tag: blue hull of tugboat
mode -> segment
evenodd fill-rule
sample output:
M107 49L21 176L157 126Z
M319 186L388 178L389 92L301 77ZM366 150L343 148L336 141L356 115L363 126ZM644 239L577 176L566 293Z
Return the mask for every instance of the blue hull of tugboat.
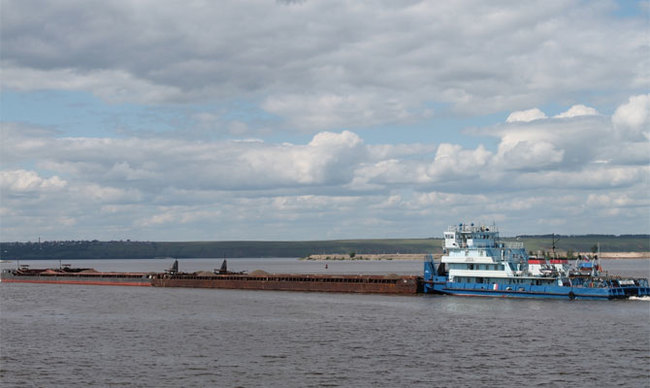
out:
M608 288L589 288L554 286L531 286L519 287L515 290L495 290L475 284L444 282L440 284L433 283L433 287L425 286L424 293L435 293L464 296L504 297L515 298L541 298L562 299L571 300L575 299L582 300L597 300L626 299L632 296L639 297L650 296L649 289L644 287Z
M573 287L553 285L537 285L519 284L515 286L500 284L487 284L448 282L447 276L431 276L434 272L433 263L425 262L425 272L423 292L429 293L463 296L501 297L514 298L560 299L569 300L601 300L624 299L631 297L650 297L650 287L639 286L617 287Z

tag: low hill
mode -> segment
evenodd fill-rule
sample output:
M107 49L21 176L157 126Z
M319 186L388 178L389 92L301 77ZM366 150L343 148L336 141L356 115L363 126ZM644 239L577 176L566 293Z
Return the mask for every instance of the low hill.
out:
M377 239L310 241L240 241L190 242L105 241L60 241L32 242L6 242L0 243L1 258L25 260L32 259L145 259L159 257L192 258L279 257L303 257L313 254L348 254L352 252L367 254L406 253L440 253L442 241L436 237L426 239ZM590 252L598 243L602 252L650 252L650 235L586 235L584 236L559 236L558 249L563 251ZM535 252L551 250L553 236L520 236L516 238L505 239L523 241L527 250Z

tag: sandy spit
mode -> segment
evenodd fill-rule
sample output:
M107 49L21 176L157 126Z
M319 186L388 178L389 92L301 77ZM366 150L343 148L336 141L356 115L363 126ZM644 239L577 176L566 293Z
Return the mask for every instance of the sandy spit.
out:
M301 260L320 260L324 261L331 260L424 260L428 253L410 254L365 254L359 253L352 258L347 254L314 254L304 258ZM604 259L637 259L646 258L650 259L650 252L601 252L600 257ZM433 254L435 259L439 259L443 254ZM591 255L591 252L580 252L581 255Z

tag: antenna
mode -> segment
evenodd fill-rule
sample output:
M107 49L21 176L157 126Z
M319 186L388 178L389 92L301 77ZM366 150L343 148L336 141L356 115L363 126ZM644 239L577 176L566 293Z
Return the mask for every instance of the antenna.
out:
M556 237L555 233L552 233L552 247L553 257L555 258L557 257L556 252L556 244L560 239L560 237L558 236Z

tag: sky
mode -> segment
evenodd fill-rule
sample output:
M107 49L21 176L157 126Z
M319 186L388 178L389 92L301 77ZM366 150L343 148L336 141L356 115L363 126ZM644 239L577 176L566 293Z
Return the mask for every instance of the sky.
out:
M73 240L143 240L166 241L248 240L305 240L439 237L448 225L473 222L499 225L502 235L537 234L650 234L650 1L585 0L497 1L382 1L158 0L60 1L0 0L0 241Z

